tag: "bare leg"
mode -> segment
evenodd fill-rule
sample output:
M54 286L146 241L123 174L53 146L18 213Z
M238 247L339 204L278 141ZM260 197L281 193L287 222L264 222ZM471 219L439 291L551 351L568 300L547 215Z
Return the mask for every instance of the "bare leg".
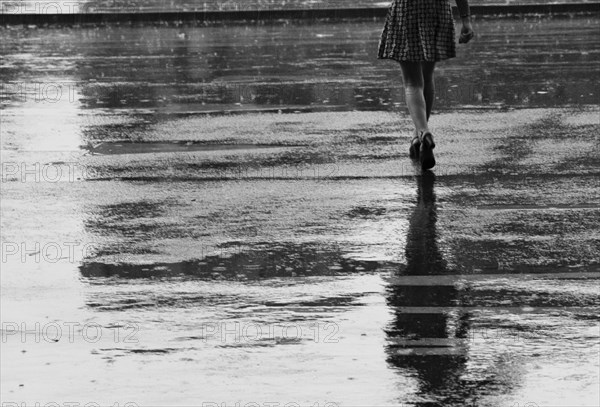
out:
M428 119L431 112L434 94L433 81L433 74L434 64L425 62L400 62L405 90L406 100L419 142L413 140L409 149L409 154L411 158L419 158L422 170L427 170L435 166L435 159L433 154L434 142L428 127ZM425 79L427 79L427 92L425 92Z
M428 121L431 114L432 108L435 98L434 72L435 66L435 62L421 62L422 73L423 77L424 91L424 96L426 104L426 115Z
M422 68L420 62L400 62L405 90L405 96L409 112L417 133L425 132L429 132L427 121L427 107L424 92L424 81Z

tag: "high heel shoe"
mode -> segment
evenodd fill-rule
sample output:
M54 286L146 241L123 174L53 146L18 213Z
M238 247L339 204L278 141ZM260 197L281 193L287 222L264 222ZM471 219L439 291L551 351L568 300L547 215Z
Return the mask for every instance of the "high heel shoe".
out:
M436 162L433 153L433 148L435 148L435 143L434 143L432 134L429 132L425 133L421 132L420 141L420 146L419 157L421 165L422 170L427 170L434 167Z
M421 142L418 136L415 136L411 141L409 149L409 157L412 159L417 159L419 156L419 152L421 144Z

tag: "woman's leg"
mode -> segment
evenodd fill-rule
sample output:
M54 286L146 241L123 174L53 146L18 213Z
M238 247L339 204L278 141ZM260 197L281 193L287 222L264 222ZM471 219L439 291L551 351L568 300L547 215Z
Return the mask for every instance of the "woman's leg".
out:
M418 135L420 143L411 142L409 153L412 159L418 156L423 170L427 170L435 166L435 159L433 154L434 142L428 127L428 118L432 108L434 94L433 83L433 74L434 64L425 62L400 62L405 90L406 99L409 111L413 122L415 126L416 135ZM427 97L429 104L426 100L425 83L425 76L428 82Z
M406 100L410 115L415 126L416 134L425 133L429 131L427 122L428 117L427 112L427 106L424 91L424 83L423 70L420 62L400 62L405 92Z
M434 72L435 66L435 62L421 62L422 73L423 77L424 91L424 95L426 106L426 116L428 121L431 114L432 108L435 98Z

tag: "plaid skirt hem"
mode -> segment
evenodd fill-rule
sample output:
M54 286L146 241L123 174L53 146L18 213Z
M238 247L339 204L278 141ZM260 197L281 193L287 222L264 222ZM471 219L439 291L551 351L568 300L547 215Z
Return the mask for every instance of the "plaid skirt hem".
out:
M440 61L456 57L455 33L454 22L450 5L448 0L393 0L388 12L384 28L381 37L378 50L378 59L391 59L397 61L409 61L413 62L424 61Z

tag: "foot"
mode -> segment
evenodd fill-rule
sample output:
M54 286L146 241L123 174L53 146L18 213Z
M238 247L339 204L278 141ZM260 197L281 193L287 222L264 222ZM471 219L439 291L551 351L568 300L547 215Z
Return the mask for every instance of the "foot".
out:
M417 159L419 156L419 152L421 144L421 142L418 136L415 136L411 141L409 149L409 157L412 159Z
M435 143L434 143L432 134L429 132L422 132L420 138L420 147L419 156L422 170L427 170L435 166L435 159L433 153L433 148L435 148Z

